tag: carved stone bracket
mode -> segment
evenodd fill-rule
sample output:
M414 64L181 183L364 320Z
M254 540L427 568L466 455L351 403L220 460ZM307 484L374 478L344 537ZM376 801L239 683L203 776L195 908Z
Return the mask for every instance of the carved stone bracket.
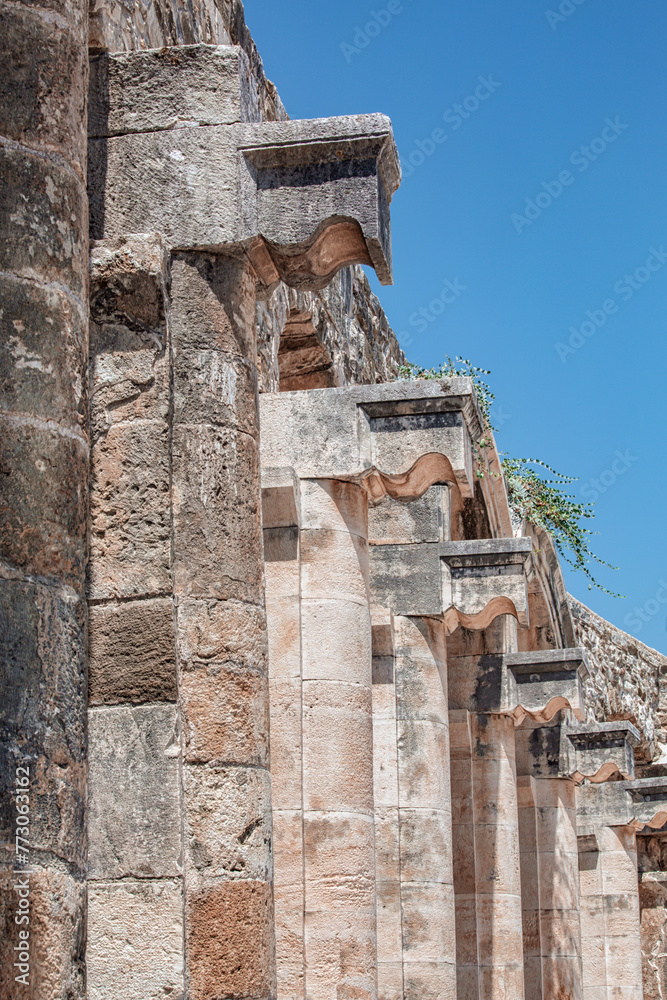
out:
M615 776L621 776L628 779L634 779L634 748L640 744L640 734L630 722L618 721L605 723L596 723L574 728L563 728L561 747L561 770L571 775L575 781L581 782L585 780L594 784L604 783Z
M389 204L400 180L400 168L389 118L380 114L297 121L261 122L239 120L254 113L244 89L243 57L230 54L227 47L193 46L157 54L127 53L106 63L107 92L99 81L91 117L93 134L89 146L89 186L92 236L110 239L130 233L160 232L171 249L246 253L252 264L261 288L270 292L281 279L293 287L312 289L324 287L341 267L354 262L372 265L383 283L391 284L391 261ZM189 114L175 119L164 110L169 102L177 108L190 81L203 92L203 123L194 106ZM134 110L128 107L128 92L134 95Z
M385 496L413 499L420 496L434 483L457 484L464 498L474 495L472 440L479 440L482 425L471 380L466 377L439 381L403 382L261 395L260 402L263 460L266 464L292 466L301 478L331 478L358 482L366 489L371 503L380 503Z
M584 721L584 684L589 672L586 654L583 649L556 649L531 652L507 654L503 657L503 678L502 709L513 715L518 726L527 717L536 722L549 723L558 712L568 708L579 721Z

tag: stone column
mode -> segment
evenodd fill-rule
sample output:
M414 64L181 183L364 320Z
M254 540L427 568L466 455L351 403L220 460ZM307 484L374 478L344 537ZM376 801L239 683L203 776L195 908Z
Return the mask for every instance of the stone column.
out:
M291 470L262 470L262 502L269 665L272 800L273 818L277 987L279 1000L293 1000L304 995L305 981L304 952L304 923L305 899L303 843L301 621L301 573L299 527L299 485Z
M1 918L6 930L0 952L0 992L3 997L83 997L85 993L84 943L85 927L86 638L85 592L88 465L86 368L88 345L87 282L88 260L88 219L86 182L87 6L82 0L52 0L35 4L0 3L0 74L5 82L0 106L0 300L0 628L2 704L0 708ZM14 837L19 827L26 831L27 853ZM26 945L27 961L16 963L18 945ZM15 868L31 872L22 877L21 901ZM19 906L31 923L15 924Z
M400 900L402 917L403 996L410 999L455 1000L457 992L455 911L452 860L452 815L449 758L449 728L444 623L435 619L398 616L395 620L395 662L398 768Z
M329 1000L344 995L373 999L377 992L375 861L374 857L371 626L368 596L368 556L366 492L358 485L332 480L302 480L301 487L301 605L303 725L303 790L306 994L314 1000Z
M628 827L600 826L581 843L580 864L580 891L584 1000L643 1000L641 934L635 830Z
M219 996L270 997L275 991L270 782L268 748L268 688L260 506L255 325L255 274L244 259L192 253L175 255L172 264L172 365L174 386L171 483L173 512L173 581L176 610L179 697L182 717L186 968L191 1000L216 1000Z
M461 847L460 854L466 856L467 865L474 868L479 1000L502 1000L509 996L524 1000L522 908L519 850L519 824L514 729L514 719L508 714L470 712L471 770L471 795L474 820L474 842ZM493 686L500 685L502 655L515 645L515 620L501 614L486 628L476 632L460 627L448 639L447 660L451 707L459 710L481 704L487 696L498 703ZM470 892L462 892L457 899L457 921L460 908L463 920L470 920ZM464 965L460 971L469 979L472 975ZM460 982L460 990L468 987Z

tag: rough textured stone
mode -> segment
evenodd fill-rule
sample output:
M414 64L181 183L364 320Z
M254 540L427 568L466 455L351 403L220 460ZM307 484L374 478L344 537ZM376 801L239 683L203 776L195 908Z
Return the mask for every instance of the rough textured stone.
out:
M105 880L127 876L152 877L176 876L180 873L181 855L179 771L178 762L179 746L176 728L176 708L170 705L114 706L90 709L89 718L89 873L91 878Z
M160 423L140 421L111 427L95 446L92 459L91 512L91 556L89 596L94 599L137 596L154 596L170 592L171 531L169 501L169 466L167 425Z
M85 312L80 303L61 289L53 286L41 287L4 275L0 279L0 298L2 305L0 316L0 410L37 416L85 434L87 422L87 404L84 379L71 376L73 372L83 372L86 364L87 337Z
M202 879L226 878L244 880L270 881L273 874L271 855L272 830L271 819L270 776L264 769L209 765L205 766L188 765L184 771L184 791L186 807L186 836L189 861Z
M30 772L31 844L83 869L86 843L84 824L86 734L85 727L86 688L83 655L84 612L81 601L70 591L0 579L0 687L3 693L0 721L1 834L4 845L14 844L14 812L12 794L15 784L16 766L29 766Z
M18 877L11 871L0 871L0 991L4 1000L23 1000L27 996L48 1000L86 1000L85 946L86 940L85 908L86 904L85 884L58 870L43 868L33 872L29 877L30 891L30 957L29 988L15 981L16 946L19 942L17 931L21 928L14 922L18 912L18 896L14 886Z
M89 667L89 703L92 705L176 700L176 678L174 614L171 600L141 600L134 602L90 608L89 617L90 662Z
M193 892L188 898L187 925L191 992L192 1000L218 1000L222 998L270 997L275 994L275 961L273 945L273 898L270 883L245 880L230 880Z
M142 881L96 882L89 886L88 922L87 977L89 1000L110 1000L117 995L121 983L123 1000L163 1000L168 997L180 1000L184 993L183 918L182 888L180 880L151 879Z

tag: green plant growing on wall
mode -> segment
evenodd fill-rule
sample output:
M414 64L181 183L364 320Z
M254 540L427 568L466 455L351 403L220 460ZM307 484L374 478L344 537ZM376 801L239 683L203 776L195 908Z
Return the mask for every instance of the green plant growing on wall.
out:
M524 520L550 533L559 554L567 563L587 576L590 590L594 587L617 598L622 596L607 589L595 579L589 567L591 561L612 569L618 568L598 558L590 549L590 540L595 534L581 522L595 517L592 504L579 503L573 495L565 492L562 488L578 480L560 474L538 459L514 458L503 456L501 462L512 519L516 524ZM495 397L488 384L481 376L490 374L489 370L472 365L469 360L458 357L454 361L447 355L445 362L437 368L426 369L411 363L398 367L398 380L439 379L457 377L469 377L473 382L485 430L493 431L490 412ZM474 445L477 456L491 444L491 440L483 436ZM555 479L544 478L534 466L546 469ZM476 474L482 479L485 474L480 468Z

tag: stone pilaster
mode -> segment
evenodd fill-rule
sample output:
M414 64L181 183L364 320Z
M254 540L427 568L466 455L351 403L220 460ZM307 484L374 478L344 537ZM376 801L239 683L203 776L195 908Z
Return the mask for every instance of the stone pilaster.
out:
M30 996L82 998L85 994L85 937L86 639L85 586L89 446L86 377L88 342L88 219L86 179L87 3L52 1L32 4L0 3L0 75L5 82L0 111L0 300L0 479L0 686L4 692L0 712L0 860L2 944L0 951L0 993L7 998ZM29 894L18 891L16 869L29 870ZM15 965L18 945L27 944L28 960ZM19 827L25 832L27 855L14 839ZM15 924L20 906L31 922Z

